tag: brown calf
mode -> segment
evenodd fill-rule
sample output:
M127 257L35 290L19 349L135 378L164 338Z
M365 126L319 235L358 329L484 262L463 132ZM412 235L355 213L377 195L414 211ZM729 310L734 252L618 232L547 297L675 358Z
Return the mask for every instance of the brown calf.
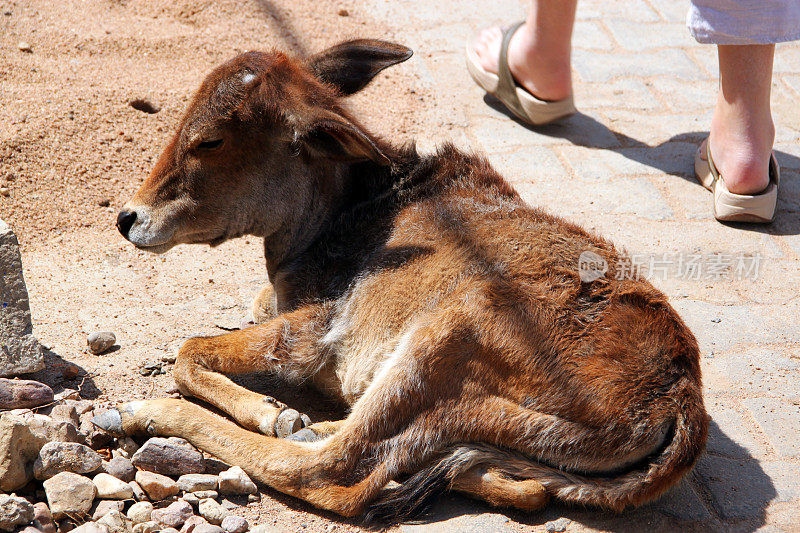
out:
M119 215L118 228L136 247L160 253L179 243L216 243L245 234L262 236L271 287L256 299L256 312L265 322L252 328L215 337L190 339L181 349L173 374L183 394L203 399L231 415L239 425L222 420L191 402L175 400L132 401L97 421L116 432L181 436L229 463L240 465L257 481L348 517L362 513L387 521L408 518L445 490L459 490L497 505L533 510L549 498L618 510L655 499L688 472L705 446L707 430L696 340L662 294L635 274L617 275L614 266L624 257L612 244L564 220L527 205L482 157L445 145L434 155L420 156L413 147L397 148L366 131L345 109L342 97L360 90L381 70L410 57L409 49L381 41L345 42L302 63L279 52L246 52L214 70L203 83L148 180ZM301 426L296 411L239 386L223 376L255 371L313 383L322 391L349 404L351 414L341 422L315 424L283 439ZM581 281L577 260L587 250L610 266L598 279Z

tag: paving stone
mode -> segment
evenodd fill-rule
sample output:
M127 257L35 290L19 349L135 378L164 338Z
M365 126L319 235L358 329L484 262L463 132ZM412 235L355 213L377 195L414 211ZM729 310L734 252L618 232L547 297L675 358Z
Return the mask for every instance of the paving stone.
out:
M743 404L750 410L769 441L782 457L800 458L800 405L777 399L767 398L744 399Z
M671 0L649 0L649 5L665 20L669 22L673 22L685 24L688 8L688 2Z
M596 21L582 21L580 20L575 22L572 44L573 48L596 50L611 50L614 46L614 44L606 33L599 25Z
M663 112L663 105L656 96L655 88L658 84L635 79L626 78L600 83L581 83L576 85L575 92L576 107L587 113L591 110L600 109L627 109L639 112L654 111Z
M800 390L793 378L800 373L800 362L791 351L781 354L779 349L774 347L754 346L741 351L727 352L713 359L712 364L731 380L747 390L749 395L754 395L772 397L779 397L796 404L800 404Z
M488 159L496 170L507 180L513 183L521 181L545 181L549 182L568 179L568 175L558 158L549 147L531 146L529 147L521 147L509 152L499 153L493 153Z
M755 438L749 428L753 426L752 422L731 406L731 401L726 399L706 397L705 403L707 411L712 418L709 428L709 434L707 446L707 452L738 458L761 457L768 453L764 445ZM718 358L715 357L710 364L714 364Z
M624 2L610 2L602 0L583 0L578 3L576 18L579 20L594 19L600 19L605 20L613 18L623 18L632 22L655 22L660 20L658 13L651 8L647 3L642 0L628 0Z
M627 51L639 51L689 46L695 42L683 23L672 23L664 22L635 25L631 24L629 20L612 18L604 21L605 26L609 29L614 39Z
M4 221L0 218L0 376L10 376L38 371L44 368L42 348L38 340L34 337L27 289L24 280L19 244L16 235Z
M673 77L686 80L701 80L703 76L694 62L683 50L675 49L662 49L662 50L642 52L607 53L584 50L575 50L573 57L573 66L580 76L581 81L592 82L599 82L608 81L618 77L654 77L658 76ZM647 65L647 70L643 70L643 65Z
M654 503L650 504L655 510L683 521L703 521L711 519L711 515L703 502L690 482L685 478L671 489Z
M695 469L709 493L715 509L723 519L731 519L752 518L762 516L767 506L777 495L773 482L757 461L750 459L735 459L706 455L700 459Z

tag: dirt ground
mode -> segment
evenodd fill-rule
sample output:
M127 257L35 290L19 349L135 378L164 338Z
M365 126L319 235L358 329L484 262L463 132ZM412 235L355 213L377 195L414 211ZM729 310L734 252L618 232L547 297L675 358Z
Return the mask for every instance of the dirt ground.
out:
M0 187L9 188L10 196L0 196L0 216L15 229L21 242L36 334L48 348L46 370L34 376L57 389L81 386L83 394L109 403L164 395L174 385L169 373L153 377L139 375L139 365L156 362L191 335L219 334L240 324L254 295L266 281L260 239L239 239L216 248L180 247L163 256L146 255L125 242L114 228L115 215L142 182L173 130L186 103L206 73L216 65L242 51L276 47L303 56L350 37L393 37L353 1L187 0L134 0L34 1L0 2ZM426 128L413 112L427 97L402 65L386 73L352 102L369 127L408 140ZM285 530L346 531L359 529L274 492L240 511L254 524L275 524ZM250 379L244 381L320 418L337 416L337 408L308 393ZM86 334L97 329L115 331L120 349L99 357L87 353ZM161 109L153 115L131 108L129 100L145 97ZM78 379L66 379L63 371L70 362L82 367Z

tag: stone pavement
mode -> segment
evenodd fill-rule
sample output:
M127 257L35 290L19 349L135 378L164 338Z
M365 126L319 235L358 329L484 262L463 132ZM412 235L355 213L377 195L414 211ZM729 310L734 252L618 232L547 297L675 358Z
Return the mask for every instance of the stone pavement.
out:
M693 158L696 147L707 134L717 82L716 48L695 43L683 23L688 2L672 0L580 1L574 39L574 71L579 114L558 124L532 130L510 119L470 79L464 65L464 44L479 28L496 23L507 24L524 17L525 5L514 0L437 2L365 0L372 17L392 30L393 37L416 50L407 67L434 96L419 107L432 127L419 142L425 150L446 139L484 152L530 203L540 205L595 230L628 249L658 287L664 290L697 336L701 347L707 407L713 419L707 452L691 475L657 503L619 515L553 506L541 514L497 513L485 506L454 497L446 498L424 524L402 526L402 531L448 531L589 530L800 531L800 300L797 296L800 267L800 44L778 46L773 87L773 108L777 130L776 155L783 169L778 218L770 227L719 224L711 215L711 196L693 180Z

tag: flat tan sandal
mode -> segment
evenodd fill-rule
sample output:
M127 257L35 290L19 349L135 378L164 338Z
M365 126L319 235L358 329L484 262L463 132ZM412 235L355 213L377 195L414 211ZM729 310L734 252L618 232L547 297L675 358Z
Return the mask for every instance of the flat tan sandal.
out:
M553 101L547 101L539 99L517 84L510 71L508 64L508 47L512 36L525 21L521 21L503 30L503 34L498 63L499 75L487 71L483 68L471 42L466 43L466 61L469 72L474 81L489 94L497 98L520 120L531 125L544 125L564 117L574 114L576 110L572 94L563 100Z
M714 196L714 215L716 219L721 221L740 222L769 223L774 219L780 175L780 169L773 152L770 156L769 169L770 182L762 192L752 195L742 195L733 193L728 190L713 161L710 150L710 144L707 138L698 148L695 159L695 167L696 177L704 187L712 192Z

